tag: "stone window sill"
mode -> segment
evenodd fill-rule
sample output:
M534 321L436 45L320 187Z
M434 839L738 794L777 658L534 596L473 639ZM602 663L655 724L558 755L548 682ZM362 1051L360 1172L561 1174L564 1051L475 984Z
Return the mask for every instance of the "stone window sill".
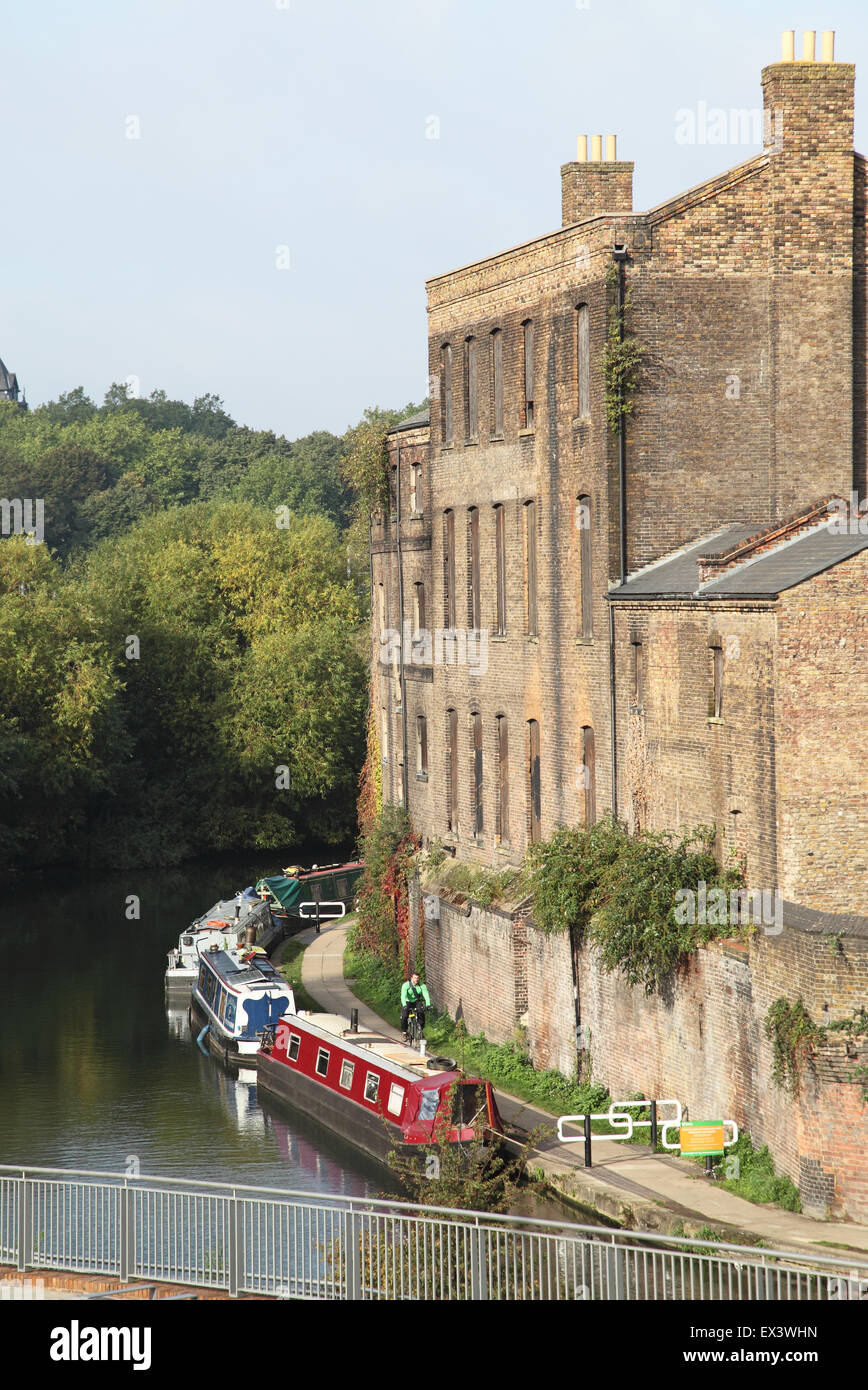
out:
M710 716L706 720L707 724L714 725L720 725L724 724L724 720L722 717Z
M530 427L519 430L518 437L521 438L533 437L535 433L535 427Z
M428 774L424 772L415 774L415 779L417 782L428 783Z
M573 417L572 424L574 428L582 427L586 428L590 426L591 420L590 416L578 416Z
M464 447L478 447L478 439L475 437L464 439Z
M507 640L507 633L498 633L492 632L489 636L489 640L492 642L503 643Z

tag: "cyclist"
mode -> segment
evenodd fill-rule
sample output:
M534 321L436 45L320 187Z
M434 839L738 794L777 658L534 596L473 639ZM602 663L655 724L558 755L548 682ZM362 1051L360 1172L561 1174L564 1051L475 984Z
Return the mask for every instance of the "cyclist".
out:
M403 983L401 991L401 1003L402 1007L401 1020L402 1040L407 1043L408 1039L407 1029L408 1019L411 1008L415 1007L420 1029L424 1031L425 1021L425 1009L431 1007L431 1003L429 993L425 984L421 982L418 972L413 972L408 980Z

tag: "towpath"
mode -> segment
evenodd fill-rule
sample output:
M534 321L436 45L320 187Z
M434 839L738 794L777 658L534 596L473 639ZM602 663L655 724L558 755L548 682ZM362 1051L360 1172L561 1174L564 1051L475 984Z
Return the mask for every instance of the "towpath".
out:
M868 1226L845 1222L825 1222L770 1206L751 1203L714 1185L690 1162L671 1156L654 1155L646 1148L594 1137L591 1170L583 1167L583 1144L561 1144L556 1137L543 1140L532 1158L551 1185L585 1206L635 1229L691 1235L706 1225L728 1233L746 1232L759 1237L771 1248L810 1248L816 1255L837 1253L831 1247L851 1248L857 1260L868 1257ZM401 1035L352 993L343 976L343 958L347 933L346 922L324 924L318 937L312 928L295 938L306 946L302 964L302 983L325 1011L347 1015L357 1007L362 1027L396 1039ZM503 1118L525 1132L553 1122L551 1113L497 1089L497 1102Z

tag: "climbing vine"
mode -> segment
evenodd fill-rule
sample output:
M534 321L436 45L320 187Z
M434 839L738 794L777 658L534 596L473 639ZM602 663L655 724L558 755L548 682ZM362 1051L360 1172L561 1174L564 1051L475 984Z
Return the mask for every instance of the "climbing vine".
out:
M419 841L411 830L408 816L402 807L386 804L379 812L362 838L362 845L365 867L358 894L358 940L362 949L376 955L388 970L398 970L406 976L410 965L409 901L408 882Z
M607 333L601 360L603 374L606 417L609 428L615 435L620 431L623 421L633 413L635 393L638 389L640 362L644 349L634 334L623 331L615 293L618 281L618 266L613 264L606 273L606 283L612 298L607 311ZM624 296L623 313L625 318L632 305L632 293L628 290Z
M772 1076L775 1084L788 1091L796 1098L800 1093L802 1068L813 1058L820 1043L825 1040L826 1030L813 1022L801 998L793 1005L784 997L780 997L771 1004L766 1016L765 1032L772 1044L773 1054Z
M619 970L631 985L642 984L646 993L659 992L669 975L699 946L717 938L731 936L740 930L730 906L742 883L742 871L736 863L722 870L714 857L714 827L702 826L678 840L670 833L646 831L630 837L622 823L606 818L594 825L560 829L547 841L531 846L528 854L527 881L534 900L534 922L542 932L572 932L580 938L584 935L596 946L606 971Z

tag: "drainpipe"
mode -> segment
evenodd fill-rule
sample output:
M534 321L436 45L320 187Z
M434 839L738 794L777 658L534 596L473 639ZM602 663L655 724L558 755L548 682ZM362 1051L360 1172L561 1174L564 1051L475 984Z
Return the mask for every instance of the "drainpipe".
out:
M619 547L620 585L625 584L627 573L627 517L626 494L626 437L622 393L619 388L618 449L619 496ZM616 690L615 675L615 635L614 610L610 599L609 604L609 673L612 809L613 818L617 818L618 810L617 777L618 773L617 756ZM615 242L612 249L613 260L617 266L617 311L619 339L623 342L624 332L624 268L627 257L626 244Z
M396 506L397 514L396 525L397 559L399 598L400 662L399 666L402 715L402 802L405 812L409 815L408 796L407 721L404 651L404 594L402 564L401 531L402 518L401 507L401 446L399 438L396 442L397 469Z

